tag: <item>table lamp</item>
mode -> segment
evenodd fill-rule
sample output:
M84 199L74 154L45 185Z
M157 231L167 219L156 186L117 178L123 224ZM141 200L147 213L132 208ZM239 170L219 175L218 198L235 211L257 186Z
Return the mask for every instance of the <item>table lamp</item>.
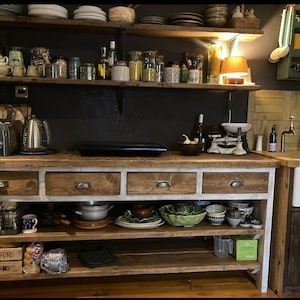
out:
M224 59L222 63L221 70L221 74L223 77L223 83L226 84L243 84L245 79L241 76L245 76L248 75L248 67L246 58L243 56L231 56L224 58Z

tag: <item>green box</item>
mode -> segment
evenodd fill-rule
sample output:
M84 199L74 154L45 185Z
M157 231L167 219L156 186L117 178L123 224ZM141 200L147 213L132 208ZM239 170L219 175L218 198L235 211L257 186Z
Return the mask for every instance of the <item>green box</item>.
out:
M251 239L249 236L234 236L232 238L234 242L234 247L233 256L234 256L236 260L257 260L257 258L258 240Z

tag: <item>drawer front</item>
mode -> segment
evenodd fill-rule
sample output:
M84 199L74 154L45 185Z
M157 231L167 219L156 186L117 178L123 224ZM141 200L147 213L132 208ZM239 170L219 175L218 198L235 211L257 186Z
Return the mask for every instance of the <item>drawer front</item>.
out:
M120 173L107 172L101 173L87 173L65 172L62 173L58 172L50 172L45 174L45 185L46 195L113 195L118 195L120 192Z
M0 173L0 195L37 195L39 191L39 185L38 172L16 171L5 171Z
M268 173L259 173L237 172L205 172L203 175L203 193L211 194L232 193L230 194L239 193L268 193Z
M192 194L196 193L196 173L180 172L140 172L136 173L128 173L127 184L127 192L129 195L150 194Z

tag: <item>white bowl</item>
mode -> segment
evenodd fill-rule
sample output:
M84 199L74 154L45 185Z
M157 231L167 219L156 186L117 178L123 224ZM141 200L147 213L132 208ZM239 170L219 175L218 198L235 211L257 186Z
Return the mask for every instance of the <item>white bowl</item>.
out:
M249 207L249 202L247 201L248 202L243 202L229 201L228 204L230 207L241 208L245 208Z
M229 224L234 227L238 225L239 225L240 221L241 223L242 218L233 218L226 215L226 219Z
M210 215L207 213L206 217L210 224L213 225L220 225L224 222L225 218L225 214L219 215L215 216L217 215Z
M241 134L248 132L252 127L253 126L249 123L222 123L221 125L224 129L225 131L229 133L236 134L238 133L238 128L241 128Z
M214 204L207 206L206 209L207 214L211 216L225 215L226 211L226 207L222 205L218 204Z

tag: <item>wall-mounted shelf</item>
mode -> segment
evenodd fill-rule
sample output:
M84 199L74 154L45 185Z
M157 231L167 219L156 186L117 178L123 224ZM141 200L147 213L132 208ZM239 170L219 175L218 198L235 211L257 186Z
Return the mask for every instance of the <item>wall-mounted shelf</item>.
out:
M200 38L209 40L230 41L238 37L240 41L246 41L248 42L257 39L263 35L263 31L254 29L242 28L218 28L210 27L188 26L161 25L151 24L126 24L126 25L113 22L108 22L89 20L57 19L42 18L25 16L0 16L0 26L2 27L28 28L39 29L62 29L72 31L117 33L121 30L125 30L128 35L156 37L193 38Z

